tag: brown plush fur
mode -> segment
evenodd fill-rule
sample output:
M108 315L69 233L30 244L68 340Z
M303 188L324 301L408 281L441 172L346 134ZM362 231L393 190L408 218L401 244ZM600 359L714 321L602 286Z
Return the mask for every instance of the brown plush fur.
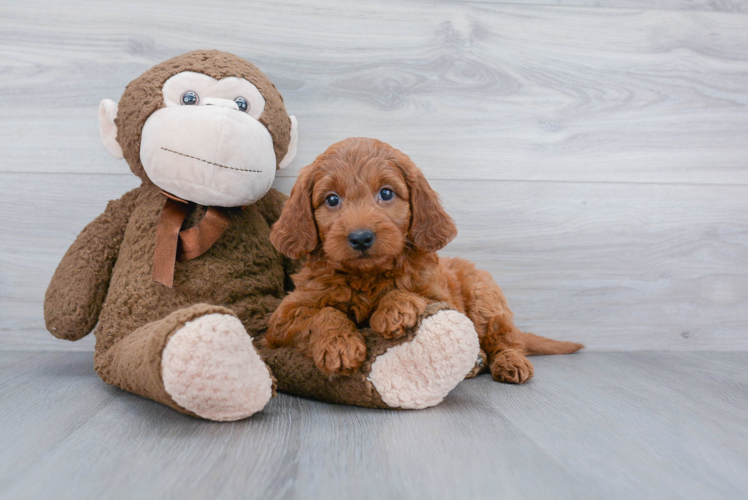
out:
M309 253L304 269L293 277L296 288L272 316L266 339L271 346L296 346L314 361L321 372L329 375L354 373L366 359L366 345L357 327L368 325L383 338L392 339L400 338L415 325L430 303L443 301L469 317L475 325L493 377L499 381L521 383L533 377L533 367L525 355L571 353L583 347L579 344L555 341L520 331L513 323L511 311L502 292L487 272L476 269L472 263L458 258L439 258L435 252L457 235L455 226L421 172L405 154L375 139L352 138L337 143L302 170L285 209L272 229L271 240L280 251L294 259ZM376 237L373 247L361 253L348 243L349 232L370 229ZM378 195L383 187L395 191L394 199L384 200ZM333 193L339 196L340 203L332 208L324 200Z
M266 99L266 107L260 119L272 133L278 160L284 157L290 134L290 121L276 88L256 67L235 56L215 51L200 51L183 55L158 65L129 84L119 104L117 139L133 172L143 180L142 186L109 203L105 211L85 228L62 259L48 288L44 306L46 323L50 332L61 339L76 340L88 334L97 323L95 369L106 382L169 405L184 412L164 391L160 370L161 354L169 338L186 322L206 314L219 312L237 315L252 336L264 333L269 314L276 308L291 285L288 276L297 269L297 263L277 252L269 242L270 227L279 217L286 197L272 188L264 198L249 207L229 210L230 226L206 253L195 259L176 263L173 289L153 281L152 270L158 220L165 198L147 178L139 159L140 139L143 124L150 114L164 105L160 87L166 79L182 70L198 71L214 77L238 76L246 78L258 87ZM190 212L182 228L194 226L205 215L206 207L190 204Z
M230 211L231 223L219 240L200 258L176 263L173 288L166 287L152 280L152 263L158 217L165 200L154 185L143 185L108 205L105 212L85 228L63 258L48 288L45 303L45 317L48 329L57 337L72 340L85 336L98 321L95 368L105 382L183 410L166 397L160 377L160 359L166 340L186 322L213 311L237 315L252 336L265 332L269 314L278 306L290 284L286 279L296 268L297 264L278 253L269 242L270 226L279 215L285 196L273 189L260 201L244 209ZM200 220L206 208L193 205L187 226ZM164 323L166 316L176 318ZM210 308L206 304L224 306Z

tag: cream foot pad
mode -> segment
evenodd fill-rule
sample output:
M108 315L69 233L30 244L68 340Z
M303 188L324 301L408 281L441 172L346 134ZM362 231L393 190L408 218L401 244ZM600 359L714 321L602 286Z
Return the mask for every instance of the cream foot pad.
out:
M169 340L162 354L162 377L165 389L177 404L203 418L221 421L231 421L245 418L263 409L272 395L272 382L268 369L257 353L248 334L239 320L234 316L222 314L208 314L185 324Z
M443 310L425 319L412 341L391 348L377 358L372 365L369 379L388 406L406 409L419 409L437 405L473 369L480 350L478 337L473 324L465 315L453 310Z

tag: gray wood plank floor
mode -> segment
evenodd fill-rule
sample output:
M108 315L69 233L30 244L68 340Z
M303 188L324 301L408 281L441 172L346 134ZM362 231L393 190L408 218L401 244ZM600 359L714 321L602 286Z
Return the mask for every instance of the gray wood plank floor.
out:
M223 424L200 421L106 385L94 375L90 353L7 351L0 353L0 498L259 498L382 498L665 499L745 499L748 485L748 353L581 353L577 355L534 358L538 375L530 384L518 387L495 383L487 375L464 382L437 408L406 412L370 410L326 404L284 395L277 396L263 412L241 422Z

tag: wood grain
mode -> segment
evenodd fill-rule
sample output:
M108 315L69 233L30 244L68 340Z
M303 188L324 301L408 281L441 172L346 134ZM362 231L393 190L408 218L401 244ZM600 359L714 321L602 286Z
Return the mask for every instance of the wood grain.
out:
M521 328L555 338L585 342L590 350L633 350L640 349L717 350L748 349L748 270L748 230L740 222L748 211L748 187L532 182L432 181L459 228L458 238L441 253L468 258L490 272L503 288ZM92 339L73 344L53 339L44 329L41 300L55 267L80 230L104 209L106 202L138 184L134 176L110 175L6 174L0 192L0 234L9 235L0 242L0 330L3 336L0 348L58 348L91 350ZM20 210L13 209L39 191L51 193ZM275 185L288 193L293 179L281 178Z
M460 236L444 253L469 258L491 272L506 291L520 326L540 334L583 341L593 350L643 349L712 350L748 349L748 235L745 222L748 165L748 17L740 13L745 3L721 1L558 0L532 2L435 2L431 0L362 2L284 0L272 3L223 0L209 4L167 2L73 0L60 5L31 0L0 5L0 231L0 348L92 350L92 337L75 344L54 340L44 329L42 305L44 291L58 261L80 230L101 211L107 201L138 185L125 163L108 157L98 138L96 111L100 98L117 98L129 81L157 62L195 48L217 48L234 52L255 62L275 81L302 125L299 158L275 182L288 193L298 171L333 142L354 135L374 136L390 142L411 156L442 195L460 227Z
M585 353L535 358L536 379L520 387L496 383L487 376L463 382L438 407L421 411L397 412L332 405L281 395L272 400L264 411L244 421L224 424L201 421L177 413L168 408L105 385L93 372L90 353L33 353L0 351L0 498L273 498L426 498L430 499L483 498L565 499L604 498L742 499L748 485L748 413L746 353Z
M210 10L197 3L127 1L105 3L78 0L57 5L30 1L3 4L0 55L0 85L4 118L0 123L0 149L5 152L0 172L125 173L128 167L107 157L99 142L95 116L98 103L104 97L118 99L127 83L151 65L191 49L211 47L232 51L257 63L280 86L289 110L300 118L301 134L299 157L286 174L291 176L332 143L353 135L373 136L392 143L429 169L430 178L746 184L748 117L748 16L722 12L627 10L486 4L384 1L380 2L212 2Z
M534 5L568 7L588 7L622 9L653 10L678 10L711 11L741 13L748 13L748 3L744 0L467 0L471 3L476 3Z

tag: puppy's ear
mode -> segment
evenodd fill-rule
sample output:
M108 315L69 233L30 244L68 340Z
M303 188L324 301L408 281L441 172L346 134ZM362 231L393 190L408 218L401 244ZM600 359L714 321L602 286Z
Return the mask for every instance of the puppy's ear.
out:
M404 174L410 192L411 220L408 236L409 241L418 248L427 252L434 252L446 246L457 234L456 226L451 218L442 207L437 194L430 186L422 173L415 165L410 158L398 151L396 157L396 163Z
M272 227L270 238L271 242L279 252L291 258L296 259L312 252L318 245L318 234L316 224L314 219L311 200L312 196L312 180L315 163L302 168L299 175L292 189L290 196L285 205L280 217Z

